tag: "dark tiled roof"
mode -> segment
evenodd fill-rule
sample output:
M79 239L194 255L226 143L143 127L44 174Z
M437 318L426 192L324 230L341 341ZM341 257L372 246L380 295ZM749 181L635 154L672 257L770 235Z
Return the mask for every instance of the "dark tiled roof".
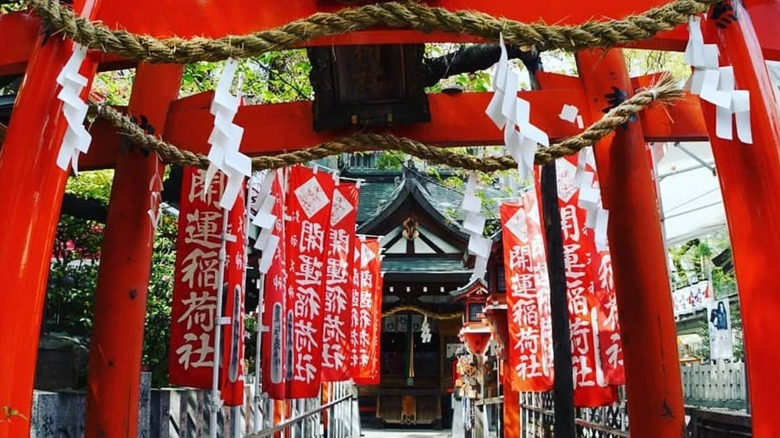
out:
M366 177L366 182L361 186L357 222L360 224L369 221L381 212L395 197L401 185L393 181L381 180L373 180Z
M488 289L487 283L484 279L478 278L473 278L470 282L458 289L449 292L450 296L456 299L460 299L466 295L470 291L478 286L486 290Z
M394 272L425 273L470 273L472 270L465 268L459 259L427 258L412 257L396 258L392 258L386 257L382 262L382 270L390 273Z
M418 177L418 183L422 189L421 192L429 203L448 217L452 217L457 221L462 221L465 215L463 210L460 209L461 204L464 196L458 191L445 187L431 180L427 177ZM497 217L498 213L498 205L494 202L483 202L482 215L489 219ZM483 194L486 199L494 199L502 197L501 192L492 187L479 187L479 191Z

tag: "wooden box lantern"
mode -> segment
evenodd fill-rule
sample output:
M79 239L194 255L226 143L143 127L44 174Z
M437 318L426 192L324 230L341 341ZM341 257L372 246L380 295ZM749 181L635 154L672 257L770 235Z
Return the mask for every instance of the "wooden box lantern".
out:
M506 299L506 294L491 294L484 308L485 321L490 326L493 338L497 343L499 347L500 357L503 360L507 360L509 351L508 346L508 319Z
M313 127L315 131L353 127L366 127L375 128L401 124L431 122L427 96L424 89L423 66L424 45L385 44L381 45L346 45L308 48L308 55L312 65L310 79L315 95L313 106Z
M479 356L483 356L487 351L492 334L490 326L484 321L485 317L484 312L486 303L489 295L486 283L481 279L475 279L463 287L450 293L456 300L464 302L464 321L463 326L459 333L459 337L463 341L470 353Z

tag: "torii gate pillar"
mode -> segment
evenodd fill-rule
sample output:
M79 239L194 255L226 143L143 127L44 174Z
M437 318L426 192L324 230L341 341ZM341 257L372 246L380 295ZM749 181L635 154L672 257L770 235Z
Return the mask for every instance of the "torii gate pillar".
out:
M58 36L41 35L37 40L36 47L30 59L0 156L0 205L3 209L0 219L0 229L4 233L0 243L0 274L3 280L0 310L0 408L7 407L17 410L28 419L12 418L10 423L0 427L0 438L29 436L33 388L42 313L53 248L53 239L58 222L62 199L68 174L57 166L56 162L66 125L62 112L62 103L56 98L60 90L55 80L72 53L72 44ZM82 16L91 18L98 7L100 0L76 0L73 5L74 11L82 11ZM88 58L82 65L81 73L91 81L98 66Z
M774 437L780 429L780 416L776 414L777 396L780 392L780 381L777 377L777 365L780 361L780 296L777 292L777 260L780 253L780 126L780 120L772 86L758 40L749 15L739 2L724 2L720 21L714 18L703 20L706 43L717 43L722 64L733 66L737 89L748 90L750 94L750 115L752 127L753 143L749 145L733 140L719 139L716 134L715 107L702 100L702 106L707 123L727 216L739 294L745 343L745 357L754 437ZM730 15L729 4L735 8L732 21Z
M681 377L676 338L676 330L665 249L661 228L659 206L648 152L639 121L629 123L594 146L604 207L609 211L608 235L622 335L630 424L632 437L646 438L681 436L685 428ZM578 68L591 106L590 110L595 120L601 117L603 109L615 105L620 98L616 91L632 94L632 86L621 50L597 51L581 51L577 56Z
M86 437L137 437L138 407L141 364L147 296L156 222L159 218L160 193L165 166L156 155L145 152L134 146L121 145L111 192L97 284L89 359L86 428ZM164 129L170 103L177 98L183 69L181 65L154 65L141 63L137 68L128 110L149 133L160 133Z

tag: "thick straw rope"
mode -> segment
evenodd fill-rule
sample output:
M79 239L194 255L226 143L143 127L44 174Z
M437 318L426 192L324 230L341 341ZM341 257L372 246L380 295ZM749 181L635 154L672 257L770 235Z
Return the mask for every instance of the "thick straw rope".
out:
M443 320L462 318L464 312L460 311L447 314L441 313L435 313L416 306L408 305L400 305L382 313L383 318L402 312L414 312L432 319Z
M360 133L337 140L326 142L314 147L289 153L282 153L272 156L260 156L252 159L254 170L280 168L343 153L376 150L397 150L433 163L469 170L488 172L518 168L516 161L508 155L482 158L458 153L449 149L429 146L407 138L396 137L388 134ZM605 114L602 118L578 135L537 151L535 159L536 164L544 164L565 156L573 154L585 147L592 145L628 121L630 117L648 106L653 102L668 103L683 96L683 91L676 86L672 77L665 75L653 87L640 91ZM127 116L109 106L98 106L98 114L110 122L133 143L147 150L157 152L163 160L170 163L207 168L210 162L206 156L181 149L147 133Z
M688 22L690 16L703 12L720 0L677 0L639 15L629 16L621 20L591 21L575 26L547 25L540 23L531 24L495 17L476 11L453 11L412 2L389 2L344 9L334 13L316 13L307 18L294 21L276 28L245 35L230 35L218 39L194 38L188 40L180 38L159 39L146 35L138 35L122 30L113 30L100 23L77 17L73 11L52 0L28 0L28 4L43 20L52 31L63 34L81 44L97 50L119 54L128 59L157 63L189 63L255 56L264 52L291 48L316 38L381 27L412 29L425 32L438 31L471 35L496 42L502 33L507 43L523 46L535 46L540 50L560 49L574 51L586 48L604 48L651 38L659 32L669 30Z

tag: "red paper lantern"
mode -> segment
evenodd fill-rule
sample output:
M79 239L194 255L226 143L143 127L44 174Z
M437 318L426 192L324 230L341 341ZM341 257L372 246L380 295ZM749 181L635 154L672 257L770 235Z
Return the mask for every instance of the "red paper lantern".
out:
M489 326L483 323L469 323L460 330L460 337L463 341L471 354L479 356L483 356L487 351L492 334Z

